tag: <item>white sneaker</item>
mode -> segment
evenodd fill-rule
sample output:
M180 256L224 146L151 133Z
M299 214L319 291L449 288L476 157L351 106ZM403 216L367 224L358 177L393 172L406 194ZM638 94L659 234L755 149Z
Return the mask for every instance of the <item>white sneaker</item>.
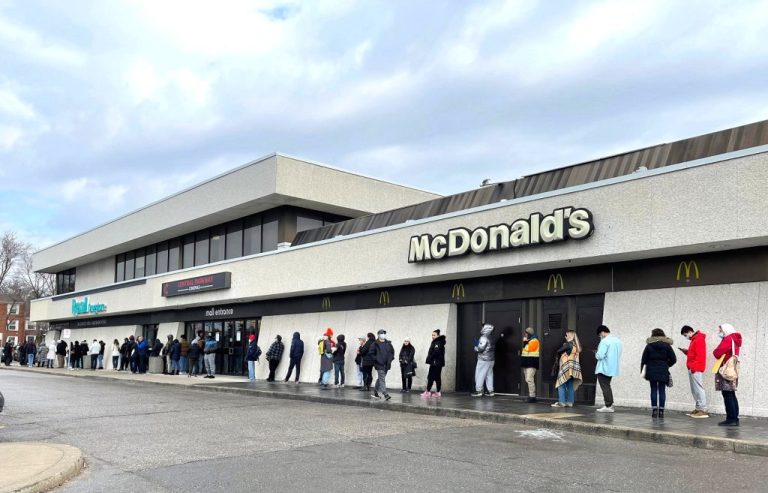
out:
M606 407L608 406L604 406L596 410L596 412L605 413L614 413L615 411L613 407L614 406Z
M551 407L559 408L566 407L566 405L564 403L556 402L552 404Z

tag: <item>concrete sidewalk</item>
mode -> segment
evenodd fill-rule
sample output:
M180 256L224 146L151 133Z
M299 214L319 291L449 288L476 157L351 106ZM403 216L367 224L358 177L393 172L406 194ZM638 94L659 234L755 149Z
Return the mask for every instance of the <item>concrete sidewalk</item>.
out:
M768 456L768 418L742 418L740 428L718 427L719 415L705 419L693 419L680 412L667 411L664 422L651 420L649 411L619 407L614 414L595 413L595 407L587 406L560 409L550 407L549 403L526 404L521 398L503 396L474 398L464 393L445 394L439 399L421 399L418 393L403 394L393 388L392 400L387 402L371 398L369 393L350 388L323 390L316 384L306 383L258 382L250 383L243 377L218 376L214 379L190 378L183 376L153 375L134 375L126 372L27 368L14 366L1 368L82 378L123 380L130 384L185 385L195 390L244 394L260 397L299 400L362 407L366 407L421 414L483 420L500 423L515 423L594 435L764 456Z
M0 457L2 457L2 481L0 485L0 493L19 492L30 493L47 491L56 487L79 474L84 465L83 455L79 449L66 445L46 443L15 442L16 443L0 443Z

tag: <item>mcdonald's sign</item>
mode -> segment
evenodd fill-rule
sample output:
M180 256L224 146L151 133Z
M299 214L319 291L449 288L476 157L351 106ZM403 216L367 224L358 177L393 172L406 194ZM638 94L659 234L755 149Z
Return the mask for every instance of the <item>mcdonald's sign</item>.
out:
M453 285L452 290L451 298L459 300L460 299L464 299L466 295L465 294L465 289L463 283L457 283Z
M390 304L391 301L389 292L385 290L386 291L381 291L379 297L379 304L382 305L386 306L386 305Z
M548 278L546 288L547 292L552 290L556 293L558 290L558 283L561 290L565 289L564 279L560 273L555 274L551 273Z
M696 280L700 280L700 272L696 260L690 260L689 262L681 261L677 269L676 276L676 280L680 281L683 274L686 282L690 282L692 271Z
M322 300L322 309L325 310L330 310L331 308L331 302L330 297L324 297Z

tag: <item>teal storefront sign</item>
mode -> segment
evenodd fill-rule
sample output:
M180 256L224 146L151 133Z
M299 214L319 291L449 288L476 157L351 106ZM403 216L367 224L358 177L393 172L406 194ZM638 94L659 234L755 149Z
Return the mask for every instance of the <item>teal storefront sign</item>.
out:
M106 312L107 308L106 304L101 303L97 304L89 304L89 300L86 296L82 301L77 301L77 299L72 299L72 306L71 311L73 316Z

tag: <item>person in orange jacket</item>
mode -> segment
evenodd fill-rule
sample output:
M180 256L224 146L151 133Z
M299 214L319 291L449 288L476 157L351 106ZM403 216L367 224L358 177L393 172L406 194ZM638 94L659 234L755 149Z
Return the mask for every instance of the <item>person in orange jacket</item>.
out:
M537 402L536 393L536 387L535 376L539 367L540 347L540 343L532 326L525 329L523 337L523 347L521 351L521 366L524 370L525 378L528 387L529 395L527 402L532 403Z

